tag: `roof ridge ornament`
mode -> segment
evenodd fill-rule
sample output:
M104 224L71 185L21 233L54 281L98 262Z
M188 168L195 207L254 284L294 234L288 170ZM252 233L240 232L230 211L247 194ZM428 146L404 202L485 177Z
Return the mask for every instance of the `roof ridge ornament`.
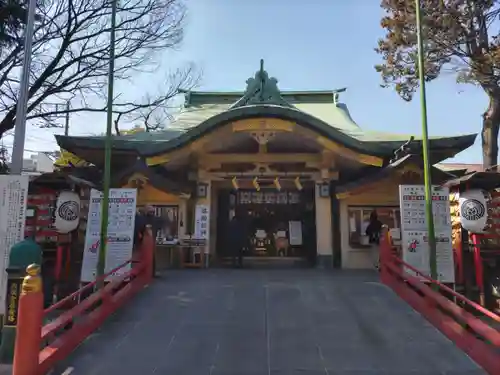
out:
M249 105L268 104L283 106L288 107L294 107L283 98L277 85L278 81L276 78L269 76L266 70L264 70L264 60L260 59L260 69L255 74L255 76L246 80L247 87L242 98L232 105L231 108L235 108Z
M333 95L333 103L336 107L339 103L339 94L338 92L334 92Z

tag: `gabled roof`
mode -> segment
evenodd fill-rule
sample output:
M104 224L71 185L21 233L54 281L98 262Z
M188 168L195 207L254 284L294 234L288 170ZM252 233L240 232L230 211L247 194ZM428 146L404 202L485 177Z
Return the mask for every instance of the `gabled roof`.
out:
M335 95L346 90L323 91L282 91L281 96L289 105L285 107L291 107L320 119L331 126L340 129L345 132L362 132L359 126L352 118L346 105L335 101ZM209 118L236 107L233 105L238 102L245 94L245 92L234 92L230 93L222 92L194 92L186 93L186 100L183 109L175 117L169 128L187 130L198 125Z
M449 172L451 172L456 175L458 174L462 175L463 174L475 172L483 172L485 171L483 165L478 163L474 164L470 163L449 163L445 162L447 163L441 163L435 166L443 170Z
M456 178L451 179L443 184L443 186L458 189L458 188L491 190L496 189L500 187L500 173L492 171L488 171L484 172L480 171L481 172L472 172Z
M329 91L280 91L277 86L277 80L269 75L263 68L263 60L261 66L253 78L248 78L246 92L187 92L184 108L175 118L168 129L151 133L145 132L113 137L113 149L133 152L146 156L153 156L179 148L214 130L218 127L240 119L256 117L275 117L296 122L302 126L307 127L330 139L356 151L380 157L390 157L395 150L410 139L411 135L364 131L353 119L346 105L338 101L339 95L346 88ZM475 141L476 133L453 137L431 137L430 142L431 151L443 153L441 160L450 157L472 145ZM77 149L102 149L104 145L104 137L72 137L56 136L58 144L64 149L77 154ZM417 136L410 146L417 152L422 148Z
M167 191L174 194L185 193L190 193L193 188L193 182L181 178L177 175L169 174L165 175L165 171L161 169L148 167L142 159L138 159L134 164L116 173L113 177L113 185L118 186L122 186L128 178L135 174L141 174L148 179L149 183L158 190Z
M422 158L418 155L410 155L405 156L382 168L377 170L373 169L372 172L365 173L364 176L344 184L337 186L335 191L338 196L363 186L367 186L390 176L396 171L401 169L410 164L423 168L423 163ZM431 169L431 173L433 177L443 181L443 180L455 178L453 174L441 170L433 166Z

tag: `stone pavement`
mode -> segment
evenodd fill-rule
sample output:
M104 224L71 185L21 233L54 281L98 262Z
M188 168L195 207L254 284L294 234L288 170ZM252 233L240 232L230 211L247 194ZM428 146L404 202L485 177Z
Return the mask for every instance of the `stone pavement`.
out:
M154 283L98 332L87 340L55 374L76 375L171 375L293 375L346 374L431 375L435 374L476 375L485 373L464 354L388 289L379 283L375 273L360 271L323 271L308 269L280 270L212 269L173 271Z

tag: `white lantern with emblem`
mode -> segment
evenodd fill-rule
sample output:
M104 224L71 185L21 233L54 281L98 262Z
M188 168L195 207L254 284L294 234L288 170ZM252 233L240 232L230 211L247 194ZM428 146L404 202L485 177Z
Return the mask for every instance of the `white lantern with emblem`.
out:
M460 222L463 228L471 233L484 233L486 229L488 216L487 205L489 197L485 191L478 189L470 190L460 193L459 202Z
M74 230L79 226L80 212L80 198L77 193L70 191L62 191L58 196L54 213L54 227L58 233L65 234Z

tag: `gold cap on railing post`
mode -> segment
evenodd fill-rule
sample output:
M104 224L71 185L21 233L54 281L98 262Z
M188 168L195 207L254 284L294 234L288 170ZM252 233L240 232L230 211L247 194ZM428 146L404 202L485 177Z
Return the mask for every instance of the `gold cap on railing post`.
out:
M41 373L39 365L39 359L41 344L41 334L43 322L43 298L42 281L40 275L40 266L37 264L31 264L26 269L27 274L23 279L19 301L18 312L18 322L13 361L13 369L12 373L16 375L29 375Z
M24 294L40 292L42 288L42 282L40 274L40 266L36 264L30 264L26 269L27 276L24 277L22 285L22 294Z

